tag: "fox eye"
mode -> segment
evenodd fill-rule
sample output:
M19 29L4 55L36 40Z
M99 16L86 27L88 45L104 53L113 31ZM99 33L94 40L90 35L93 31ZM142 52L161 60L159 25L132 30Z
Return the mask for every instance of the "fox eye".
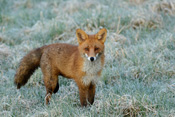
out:
M85 51L89 51L89 50L88 46L86 49L85 47Z
M98 51L100 49L96 47L95 50L96 51Z

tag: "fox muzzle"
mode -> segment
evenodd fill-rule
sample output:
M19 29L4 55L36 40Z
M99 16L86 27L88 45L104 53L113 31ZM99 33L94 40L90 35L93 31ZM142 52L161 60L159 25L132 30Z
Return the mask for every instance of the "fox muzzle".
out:
M97 54L96 57L89 57L86 53L85 56L88 60L92 62L96 60L97 58Z

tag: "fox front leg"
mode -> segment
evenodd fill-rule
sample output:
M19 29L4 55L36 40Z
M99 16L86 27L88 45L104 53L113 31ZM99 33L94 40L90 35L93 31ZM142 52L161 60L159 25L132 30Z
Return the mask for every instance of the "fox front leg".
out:
M91 82L88 89L88 102L92 105L94 101L95 93L96 86L95 83Z
M87 106L87 101L88 93L88 89L87 88L83 89L85 88L79 88L79 90L80 102L82 107Z
M95 94L95 90L96 86L95 84L91 82L90 84L86 86L85 85L81 85L77 86L79 87L79 91L81 106L84 107L82 106L87 106L88 102L89 103L92 105L94 101Z

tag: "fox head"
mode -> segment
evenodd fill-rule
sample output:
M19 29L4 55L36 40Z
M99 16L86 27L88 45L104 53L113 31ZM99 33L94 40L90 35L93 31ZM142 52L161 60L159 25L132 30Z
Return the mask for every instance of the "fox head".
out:
M107 34L107 30L104 28L102 29L97 33L93 35L89 35L84 32L83 30L79 29L76 30L76 34L78 41L79 45L78 47L79 51L83 58L85 58L92 62L98 59L104 52L104 43L106 39Z

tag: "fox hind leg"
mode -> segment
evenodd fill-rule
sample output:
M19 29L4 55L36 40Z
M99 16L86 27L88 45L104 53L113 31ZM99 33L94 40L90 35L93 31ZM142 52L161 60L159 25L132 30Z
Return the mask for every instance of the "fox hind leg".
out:
M55 89L54 88L54 93L56 93L59 89L59 84L58 81Z
M46 95L45 100L47 105L48 104L51 98L52 94L57 92L59 90L58 77L59 72L55 70L51 64L49 64L49 60L45 62L42 62L41 67L41 71L42 69L44 83L46 90Z
M59 89L58 78L57 76L54 76L50 77L44 77L44 82L46 89L46 97L45 98L46 104L48 104L52 95L52 93L56 93Z

